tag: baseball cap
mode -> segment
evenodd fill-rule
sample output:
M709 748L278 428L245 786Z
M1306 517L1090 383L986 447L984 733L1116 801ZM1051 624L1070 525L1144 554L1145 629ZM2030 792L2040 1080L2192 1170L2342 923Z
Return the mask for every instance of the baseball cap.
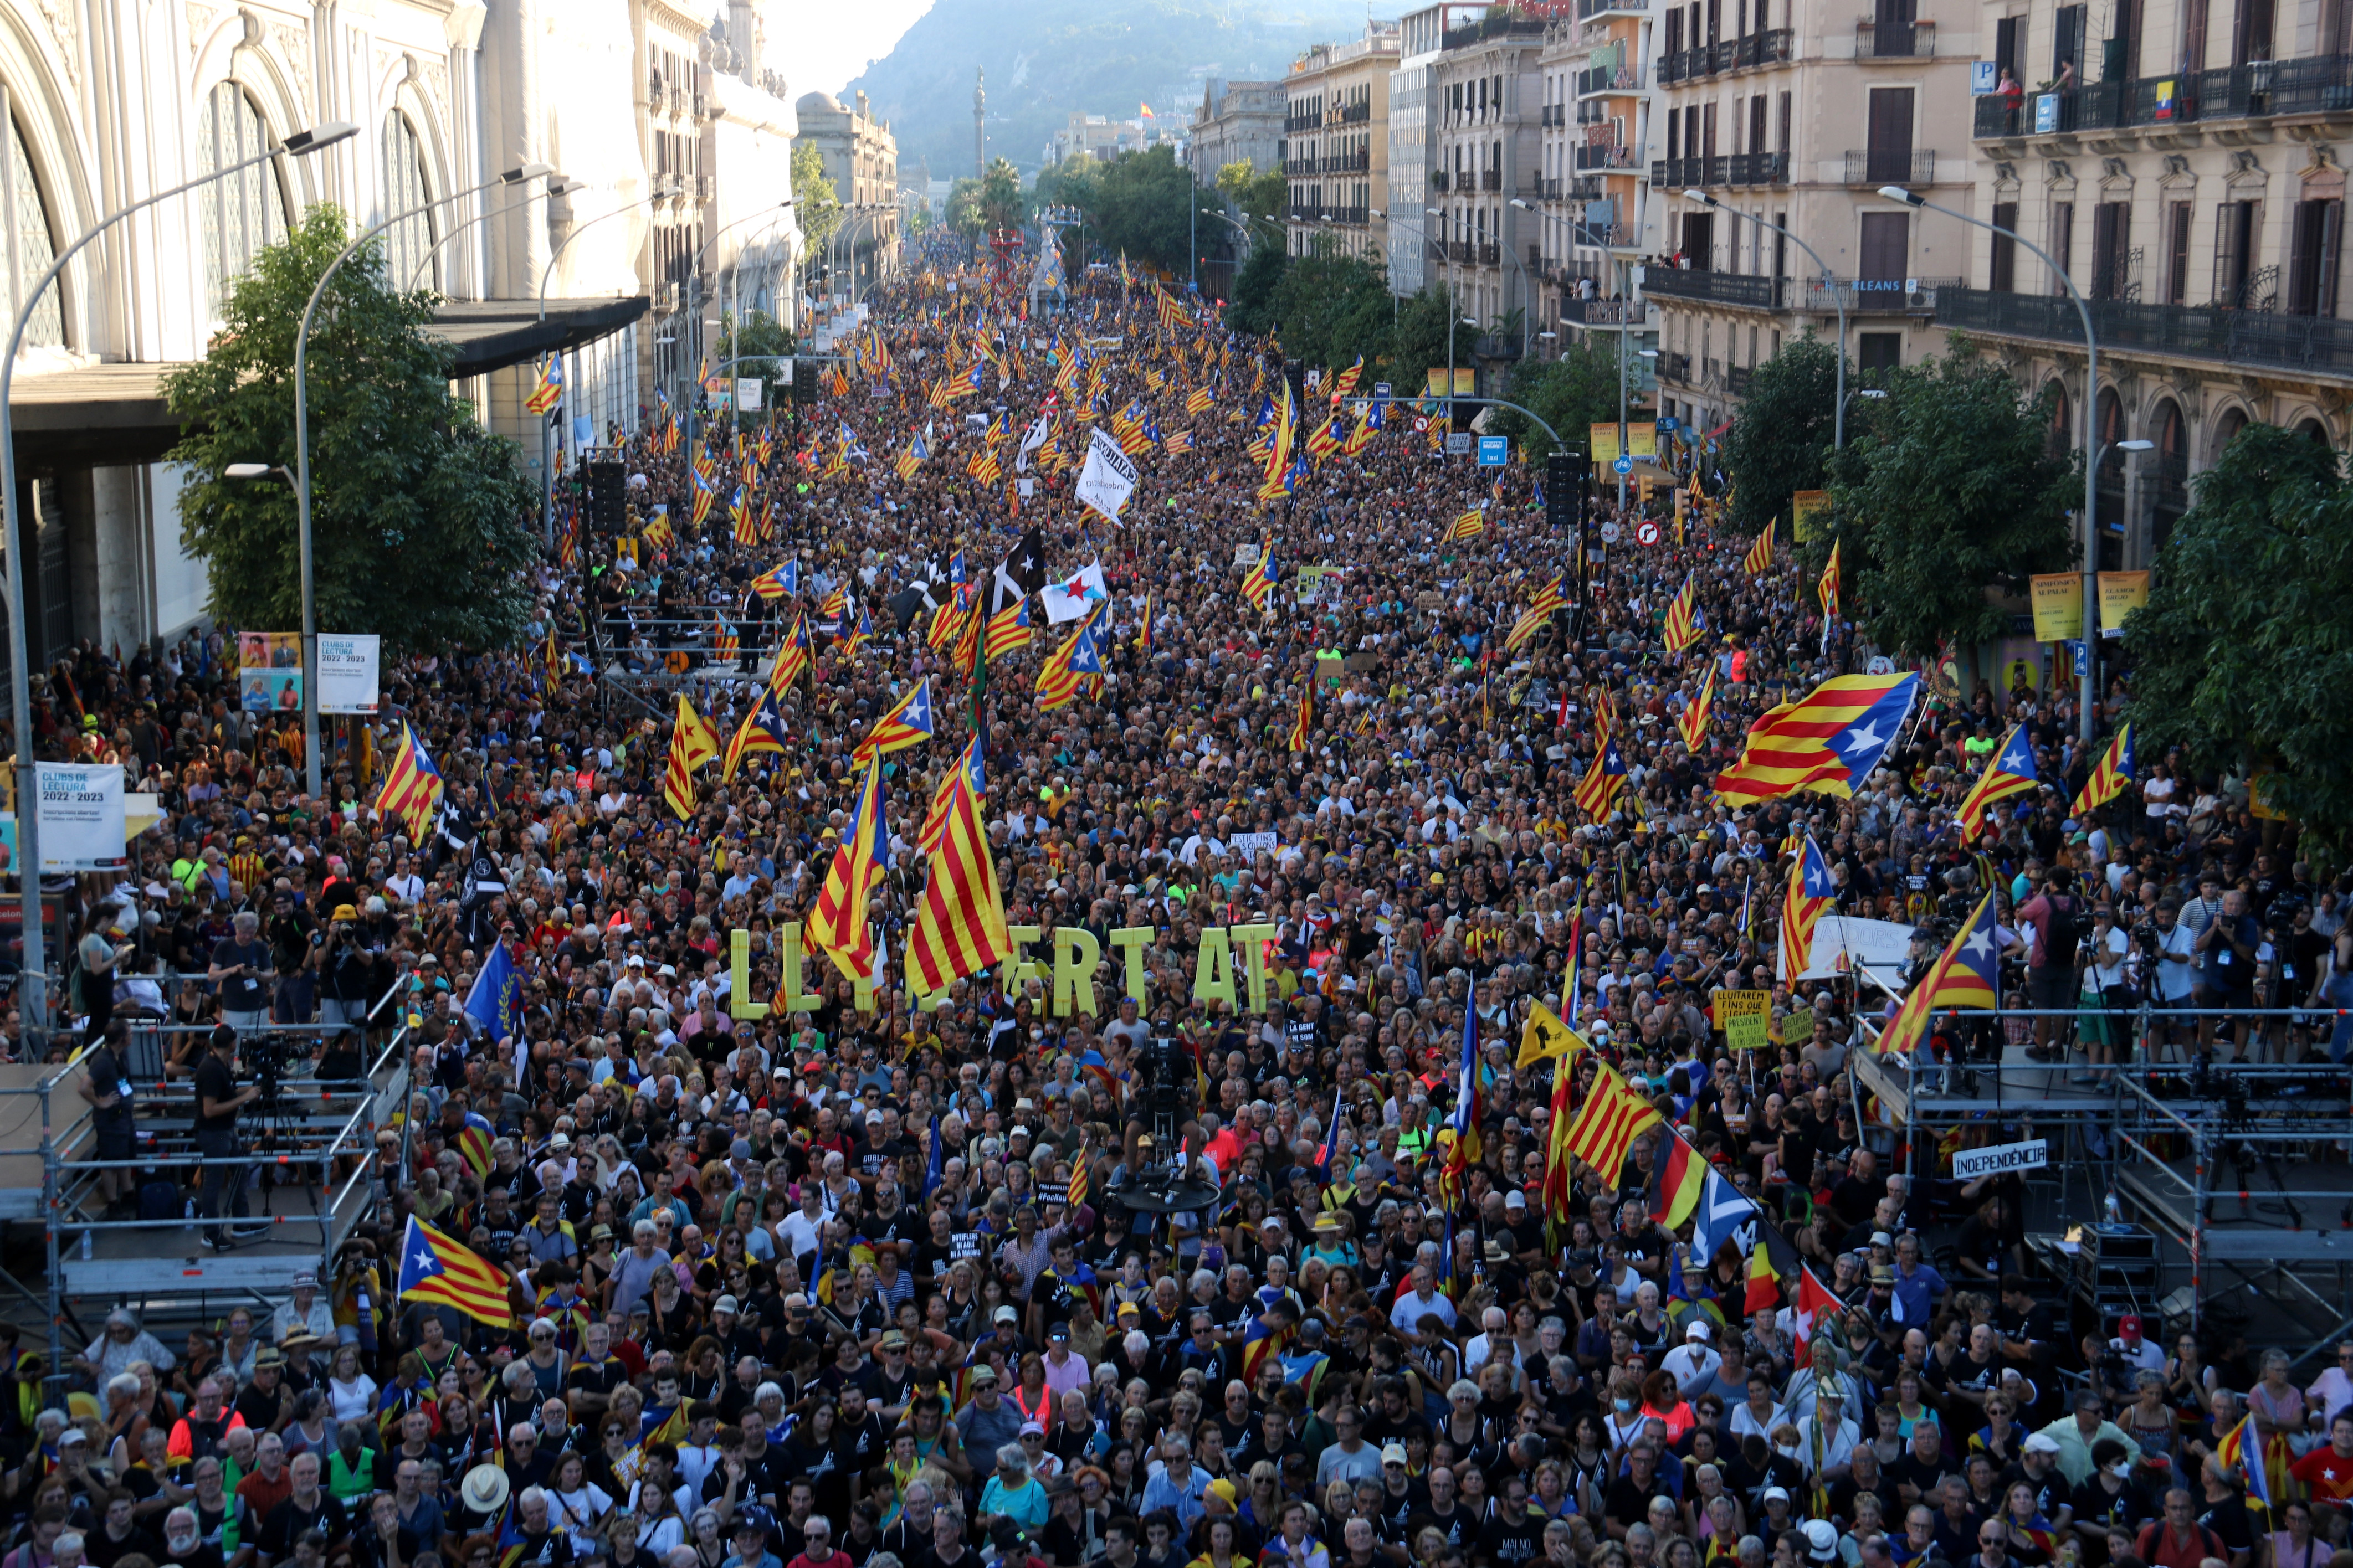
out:
M1712 1338L1710 1328L1706 1321L1696 1319L1687 1325L1685 1331L1686 1342L1706 1342Z
M1402 1444L1391 1443L1382 1448L1380 1458L1384 1465L1394 1463L1403 1465L1409 1463L1409 1452Z
M2027 1436L2022 1445L2023 1451L2057 1454L2062 1451L2060 1444L2053 1438L2039 1431Z
M2143 1332L2143 1319L2136 1314L2126 1314L2118 1320L2118 1331L2120 1336L2127 1338L2139 1338Z
M1009 1305L997 1307L993 1316L993 1321L998 1323L1017 1322L1018 1318L1018 1310Z
M982 1366L974 1370L970 1381L972 1386L976 1388L982 1386L996 1386L999 1381L998 1375L993 1367Z
M1026 1436L1032 1435L1044 1436L1044 1427L1041 1424L1034 1420L1023 1422L1019 1429L1019 1436Z
M1220 1478L1211 1481L1206 1490L1206 1495L1217 1497L1227 1508L1233 1509L1236 1505L1237 1493L1233 1481Z
M1767 1487L1762 1496L1762 1500L1768 1502L1777 1499L1786 1503L1790 1500L1789 1493L1784 1488L1778 1486Z

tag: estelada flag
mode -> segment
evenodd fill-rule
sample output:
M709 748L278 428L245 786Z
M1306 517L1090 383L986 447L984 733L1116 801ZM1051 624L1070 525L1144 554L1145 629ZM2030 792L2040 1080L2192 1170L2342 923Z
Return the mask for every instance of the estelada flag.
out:
M411 1215L404 1239L396 1293L402 1300L421 1300L448 1306L494 1328L508 1328L512 1322L507 1278L499 1268L459 1242Z

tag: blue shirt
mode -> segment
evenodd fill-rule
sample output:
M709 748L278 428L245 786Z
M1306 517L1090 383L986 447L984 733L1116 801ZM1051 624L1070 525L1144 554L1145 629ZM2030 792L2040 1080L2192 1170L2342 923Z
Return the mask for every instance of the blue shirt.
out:
M1935 1299L1947 1293L1948 1288L1939 1272L1924 1259L1907 1275L1899 1262L1895 1267L1894 1290L1898 1320L1907 1325L1919 1327L1926 1331L1930 1320Z
M1176 1514L1182 1531L1187 1531L1206 1511L1203 1500L1209 1478L1198 1466L1188 1466L1187 1480L1181 1486L1173 1479L1166 1466L1147 1482L1143 1497L1142 1512L1146 1516L1160 1509L1169 1509Z

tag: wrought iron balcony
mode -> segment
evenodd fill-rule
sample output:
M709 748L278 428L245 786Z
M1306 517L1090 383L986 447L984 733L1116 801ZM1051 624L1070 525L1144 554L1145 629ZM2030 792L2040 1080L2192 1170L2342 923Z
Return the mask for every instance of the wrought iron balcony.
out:
M1936 152L1927 149L1872 149L1845 152L1843 184L1876 186L1885 184L1924 185L1935 183L1937 159Z
M1879 23L1867 19L1856 23L1856 58L1861 60L1885 59L1910 59L1934 58L1936 50L1936 23L1932 20Z

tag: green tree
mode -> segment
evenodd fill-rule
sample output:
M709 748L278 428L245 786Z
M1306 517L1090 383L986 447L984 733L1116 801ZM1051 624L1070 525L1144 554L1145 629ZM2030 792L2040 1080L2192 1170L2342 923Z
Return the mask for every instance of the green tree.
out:
M837 187L825 173L821 153L816 142L803 140L793 146L790 165L790 180L796 215L807 253L820 256L843 219Z
M781 371L771 356L787 356L797 353L796 336L770 314L754 310L744 314L739 339L733 313L723 313L716 364L749 357L753 363L737 365L727 374L734 380L757 376L763 383L763 408L772 408L790 395L781 380ZM764 416L755 416L744 420L746 424L755 423Z
M1442 374L1449 362L1449 323L1454 321L1459 304L1443 283L1430 285L1398 304L1389 350L1387 359L1388 376L1399 392L1419 392L1429 384L1428 373L1434 368ZM1470 363L1466 345L1460 345L1461 364Z
M2029 574L2063 569L2076 558L2066 515L2071 467L2047 451L2048 395L2029 404L2002 367L1977 355L1957 336L1947 356L1887 374L1882 381L1887 395L1860 404L1845 446L1830 461L1828 534L1805 547L1810 571L1819 570L1837 539L1848 599L1867 636L1883 647L1906 656L1931 653L1947 641L1968 647L1999 637L2008 618L1986 591L1994 586L2023 594Z
M1150 264L1181 279L1188 276L1194 219L1188 200L1208 198L1195 188L1189 170L1176 161L1173 145L1163 143L1143 152L1130 152L1103 166L1098 177L1098 203L1087 215L1099 237L1098 254L1110 258L1124 253L1135 264Z
M1788 536L1787 515L1793 492L1821 489L1832 440L1837 371L1836 349L1808 331L1754 369L1749 388L1722 450L1724 468L1735 483L1731 520L1735 531L1753 536L1776 517L1784 518L1784 538Z
M321 304L306 352L316 616L321 630L377 633L399 651L503 647L518 641L530 616L538 489L518 471L514 444L484 432L448 385L456 350L424 331L434 312L431 294L389 291L380 248L371 244L340 268ZM297 510L290 485L223 478L230 462L296 465L292 366L295 336L308 296L350 237L341 211L324 204L311 209L284 244L266 247L231 292L205 358L165 377L164 397L185 433L168 458L190 469L180 497L185 546L208 565L211 615L231 627L292 628L301 624Z
M1618 412L1619 367L1617 334L1587 333L1550 362L1523 361L1513 369L1506 397L1533 410L1562 436L1573 449L1582 450L1589 425L1616 419ZM1544 431L1514 410L1496 410L1487 428L1524 445L1530 459L1541 459L1555 448Z
M968 239L978 239L987 228L981 199L981 182L970 177L959 177L953 181L945 202L946 226L951 231Z
M1237 275L1233 287L1233 298L1229 308L1229 320L1240 331L1262 336L1276 331L1278 324L1277 296L1287 271L1289 258L1280 245L1256 245Z
M2337 454L2324 444L2269 425L2245 426L2196 484L2193 506L2174 529L2159 557L2148 603L2124 624L2135 672L2127 710L2143 765L2179 743L2197 767L2229 773L2271 772L2265 798L2341 854L2353 844L2353 752L2344 742L2353 731L2353 620L2343 609L2353 591L2353 499Z
M1321 237L1310 253L1290 258L1271 295L1274 329L1286 356L1309 365L1345 368L1361 354L1371 369L1385 362L1392 342L1392 322L1398 308L1389 294L1381 266L1362 258L1343 255Z
M1249 160L1238 160L1221 166L1216 177L1216 187L1241 214L1244 220L1266 237L1281 240L1289 197L1287 179L1279 166L1260 174Z
M991 163L978 186L977 200L984 228L991 232L1018 226L1026 218L1028 208L1018 168L1001 156Z

